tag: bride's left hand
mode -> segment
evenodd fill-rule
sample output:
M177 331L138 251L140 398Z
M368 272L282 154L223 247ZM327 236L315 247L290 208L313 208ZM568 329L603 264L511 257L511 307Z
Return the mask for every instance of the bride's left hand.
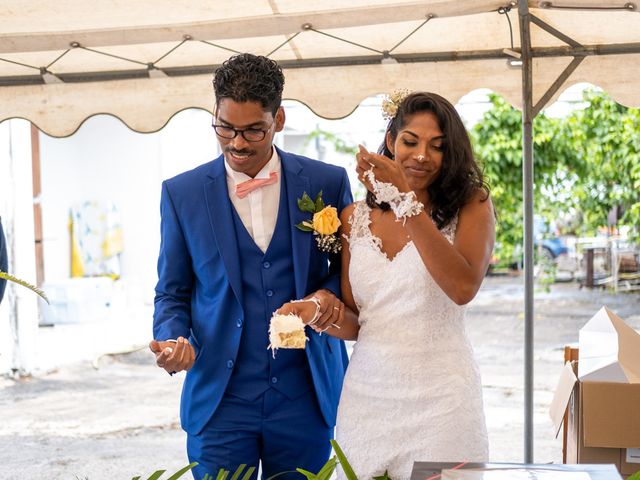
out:
M370 152L363 146L359 144L359 151L356 155L357 163L356 170L359 179L369 191L373 191L371 184L365 176L365 172L372 169L376 180L380 182L390 183L394 185L402 192L409 192L410 188L400 165L396 162L383 155Z
M344 318L345 310L345 304L331 292L327 290L321 289L299 301L286 303L275 312L284 315L291 314L298 315L306 325L313 329L317 333L321 333L333 326L338 329ZM314 297L319 303L319 310L316 306L315 302L307 299Z
M301 318L304 324L309 324L313 319L316 314L317 309L315 303L308 301L303 301L299 302L289 302L282 305L275 313L281 315L295 315Z

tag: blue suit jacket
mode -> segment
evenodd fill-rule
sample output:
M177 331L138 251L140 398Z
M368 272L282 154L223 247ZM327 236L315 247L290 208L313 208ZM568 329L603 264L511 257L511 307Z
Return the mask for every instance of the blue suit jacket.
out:
M196 351L196 360L184 382L181 404L182 427L190 434L199 434L214 413L225 391L238 350L244 317L242 305L242 290L237 246L222 154L215 160L163 182L161 201L161 244L158 265L159 280L156 289L153 333L156 340L176 339L179 335L189 339ZM321 190L325 204L335 206L339 211L352 202L348 178L345 169L278 150L287 190L291 232L296 296L301 298L321 288L340 294L340 258L318 251L311 233L301 231L294 226L311 215L298 209L297 200L306 192L313 198ZM319 335L307 328L309 339L306 351L320 408L328 425L333 427L343 378L348 360L343 342L327 335Z

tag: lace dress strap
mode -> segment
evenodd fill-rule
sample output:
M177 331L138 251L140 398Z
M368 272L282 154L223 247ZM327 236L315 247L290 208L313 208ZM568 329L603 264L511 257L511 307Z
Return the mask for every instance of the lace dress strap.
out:
M354 240L360 238L367 238L369 233L369 224L371 223L370 216L370 210L365 201L357 201L353 211L349 218L349 223L351 227L350 235L348 239L350 243Z

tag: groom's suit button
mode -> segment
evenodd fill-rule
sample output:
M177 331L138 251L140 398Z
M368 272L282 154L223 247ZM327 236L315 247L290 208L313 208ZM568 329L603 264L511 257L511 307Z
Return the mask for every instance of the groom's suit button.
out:
M232 360L228 360L227 365L227 366L229 369L233 368L234 364L234 361Z
M268 290L267 289L266 294L268 297L272 297L274 295L274 291L272 290Z
M241 328L243 324L243 320L240 318L239 318L236 323L237 327Z
M271 382L274 384L277 383L278 379L278 378L274 376L274 377L271 378Z
M263 264L263 268L268 269L270 268L271 264L270 262L266 261Z

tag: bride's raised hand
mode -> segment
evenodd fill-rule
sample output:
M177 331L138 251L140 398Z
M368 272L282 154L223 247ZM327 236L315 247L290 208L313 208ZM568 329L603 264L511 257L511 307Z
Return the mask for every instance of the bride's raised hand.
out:
M369 191L374 191L371 184L365 173L369 170L371 170L376 180L380 182L390 183L396 186L402 192L409 192L410 188L407 181L400 164L383 155L370 152L363 146L359 144L359 151L356 155L357 162L356 169L359 179Z

